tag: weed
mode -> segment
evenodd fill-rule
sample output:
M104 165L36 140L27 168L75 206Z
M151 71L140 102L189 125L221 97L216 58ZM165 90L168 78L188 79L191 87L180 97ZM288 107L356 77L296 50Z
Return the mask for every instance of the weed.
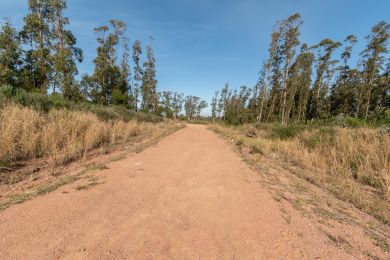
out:
M251 153L255 154L259 154L264 155L264 153L262 149L257 145L252 145L250 148Z
M244 144L244 143L243 139L239 139L236 141L236 145L240 147Z

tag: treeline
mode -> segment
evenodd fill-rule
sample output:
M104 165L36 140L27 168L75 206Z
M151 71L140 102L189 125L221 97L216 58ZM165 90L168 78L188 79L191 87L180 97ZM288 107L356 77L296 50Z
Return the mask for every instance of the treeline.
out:
M127 26L124 22L117 20L110 20L108 25L100 26L95 29L97 43L96 56L93 61L94 69L92 75L82 75L80 80L77 79L78 72L77 64L83 62L83 51L77 47L76 37L68 28L70 20L63 14L67 7L67 0L28 0L29 13L24 17L24 26L19 32L8 20L0 28L0 86L12 86L16 91L37 92L46 95L61 95L64 99L76 102L89 102L104 105L119 105L133 111L139 111L176 118L184 111L189 119L199 116L201 110L205 107L205 102L191 96L186 97L182 94L174 93L168 91L159 92L157 88L156 69L156 62L152 48L149 44L145 49L138 40L131 44L127 34Z
M379 117L384 115L390 118L390 60L387 56L390 24L382 20L372 28L370 33L366 38L367 43L365 48L360 54L359 62L355 68L349 66L353 48L357 41L356 35L348 35L343 42L335 41L327 38L312 46L300 42L300 28L303 23L300 14L296 13L284 20L277 22L271 37L271 41L268 51L268 59L263 63L256 86L252 89L244 86L237 90L230 89L228 83L221 91L217 91L212 101L212 119L222 119L230 123L238 124L248 122L265 122L276 121L285 124L292 122L320 119L326 119L337 116L345 116L366 119L372 117ZM337 52L341 53L340 57L336 57Z

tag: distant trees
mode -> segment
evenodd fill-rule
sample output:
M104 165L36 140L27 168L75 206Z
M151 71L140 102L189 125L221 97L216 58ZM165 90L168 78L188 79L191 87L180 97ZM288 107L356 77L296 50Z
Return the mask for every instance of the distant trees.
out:
M107 26L101 26L94 29L97 35L98 48L97 49L97 55L94 61L95 68L92 76L88 76L84 75L84 82L88 84L89 97L92 101L106 105L113 103L116 104L126 104L128 99L129 83L128 79L129 75L129 69L128 65L122 63L127 61L127 52L126 48L127 44L126 40L123 36L126 30L126 26L123 22L115 20L110 21L111 28ZM120 41L123 41L123 45L125 46L124 55L121 66L117 64L117 55Z
M95 103L103 105L117 105L124 106L130 110L152 113L170 118L178 118L182 115L185 99L184 94L168 91L159 92L157 88L158 83L157 78L156 61L152 45L147 45L144 52L140 40L135 40L132 46L127 35L127 25L121 20L110 20L108 25L103 25L95 28L97 46L93 72L89 75L82 75L81 79L77 80L78 71L77 64L83 62L83 51L76 46L76 38L71 31L67 28L71 21L63 14L67 7L67 0L27 0L28 13L24 18L24 24L22 29L19 33L8 21L0 26L0 86L9 85L29 91L36 91L46 94L62 95L66 99L77 102L82 101ZM207 103L195 97L190 97L195 102L190 107L191 118L198 117L202 109L207 108Z
M198 97L194 96L187 96L185 99L184 104L185 114L188 120L197 119L201 118L200 117L201 111L206 108L207 108L208 105L206 101L202 100Z
M241 87L240 91L231 89L227 83L212 101L212 117L221 119L229 123L237 124L247 122L263 122L278 121L284 124L291 122L320 119L324 119L334 116L341 115L364 118L378 114L390 109L390 82L389 78L390 60L388 56L388 46L390 25L383 21L375 25L367 37L367 46L361 54L359 66L355 68L350 68L350 59L352 55L353 47L357 41L356 35L348 35L343 43L326 38L310 48L306 43L301 44L299 40L299 29L302 22L299 14L295 14L277 23L271 35L271 41L268 51L268 59L263 63L256 86L252 89ZM334 57L342 45L340 61Z
M176 119L178 118L180 114L183 109L184 98L184 94L180 94L176 92L173 95L172 100L172 104L171 102L172 108L172 110L174 118Z
M103 105L119 105L131 110L162 115L171 118L178 118L184 113L188 119L198 118L208 104L198 97L167 91L159 92L158 87L156 60L153 48L149 43L144 49L140 41L130 42L127 32L127 24L118 20L110 20L109 24L95 28L97 44L96 55L93 61L94 69L90 75L85 74L78 78L77 64L83 61L83 52L77 45L77 39L68 28L70 21L64 14L67 7L67 0L27 0L28 12L23 20L23 28L18 32L8 21L0 26L0 85L12 85L13 87L30 91L60 95L69 100L91 102ZM277 23L272 33L267 58L262 64L257 84L252 88L243 85L240 89L231 89L228 83L211 99L211 116L213 120L221 120L236 124L247 122L265 122L276 121L285 124L291 122L322 119L340 115L362 118L368 118L386 113L390 108L390 61L388 50L390 24L384 21L377 23L366 38L366 47L360 54L358 66L351 66L350 62L357 39L354 35L349 35L341 42L326 38L311 47L299 39L302 22L301 15L297 13Z

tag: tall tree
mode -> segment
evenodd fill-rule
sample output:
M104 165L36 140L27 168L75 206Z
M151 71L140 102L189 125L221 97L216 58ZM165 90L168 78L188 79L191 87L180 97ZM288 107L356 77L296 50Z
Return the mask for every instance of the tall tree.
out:
M207 102L198 97L194 96L187 96L184 103L185 113L187 117L188 120L191 120L195 118L200 118L201 111L206 108L207 108L208 105Z
M172 92L170 91L163 91L162 94L162 98L163 112L164 112L166 117L169 118L173 118L174 114L172 107L173 98L172 96Z
M129 42L127 37L123 36L121 40L122 42L122 56L120 64L119 80L117 88L113 90L113 93L116 93L115 98L113 97L113 103L118 104L126 105L133 108L134 107L134 103L130 81L130 76L131 70L129 62L129 47L128 42Z
M344 114L347 115L352 115L355 113L356 101L356 89L359 84L358 79L359 74L357 70L353 69L351 70L348 64L350 57L351 59L352 49L354 45L357 41L357 38L353 35L348 35L344 41L344 50L341 55L342 65L338 69L340 73L334 86L332 87L330 97L330 111L332 115Z
M269 55L268 63L270 67L270 72L268 76L269 77L268 81L270 82L270 88L268 103L267 105L268 111L266 120L274 119L274 114L278 114L276 103L278 99L279 99L281 95L280 91L281 87L281 79L282 75L281 68L282 60L281 51L282 53L281 44L281 35L280 30L281 32L280 26L279 29L274 31L271 36L271 43L268 51Z
M142 87L141 89L143 101L142 106L143 110L147 112L151 112L152 111L157 112L157 104L158 100L157 91L157 84L156 75L155 60L153 50L151 46L147 46L147 58L143 65L142 83Z
M94 91L95 95L94 96L96 102L101 103L107 105L109 101L108 97L110 93L109 84L109 80L107 75L110 73L110 58L108 48L107 32L110 30L107 26L101 26L94 29L98 36L97 41L99 45L97 48L97 55L93 62L94 62L95 66L93 77L93 79L97 83L93 85L97 88Z
M206 101L202 100L198 103L198 104L196 108L196 115L199 120L201 115L202 110L203 110L208 107L208 103Z
M176 92L173 95L172 99L172 103L171 103L173 114L176 120L178 118L183 108L184 98L184 94L180 94Z
M134 88L133 92L134 100L135 110L138 111L138 106L140 91L140 84L142 77L142 69L140 65L140 56L142 55L142 51L141 44L139 41L135 41L133 45L133 51L134 71Z
M30 45L30 49L26 52L26 70L30 70L30 81L35 87L40 89L42 93L46 93L49 86L52 75L52 57L50 52L52 41L51 43L52 35L49 26L50 19L53 15L50 0L29 0L28 3L29 12L24 19L24 26L21 35L23 40L26 45Z
M259 79L257 85L258 85L260 89L260 93L258 97L258 112L256 118L257 123L261 122L263 118L265 108L267 96L267 74L269 69L269 65L265 61L260 72Z
M373 98L372 94L378 86L378 81L380 73L383 68L385 56L383 55L388 52L387 45L389 37L390 24L386 23L385 21L381 21L372 28L370 34L366 38L368 42L366 49L362 53L364 68L363 74L365 87L364 90L364 108L362 112L364 117L367 118L370 110L376 110L376 104L373 104L372 100Z
M338 62L332 59L332 55L334 52L341 44L340 42L335 42L329 39L324 39L317 45L312 48L317 49L316 66L316 76L313 87L310 94L309 109L308 113L309 119L324 117L327 111L327 106L326 99L330 82L333 76L335 64Z
M282 86L281 109L281 123L283 124L287 122L289 114L285 112L289 109L286 108L287 104L288 79L290 67L293 61L296 50L296 48L300 43L298 38L300 33L299 28L302 23L301 17L299 13L297 13L282 21L281 30L281 37L282 41L281 46L281 55L283 63L283 81Z
M226 83L223 89L221 90L220 94L220 98L218 101L217 109L218 117L219 119L221 116L221 114L225 114L227 103L228 100L231 94L230 90L229 89L229 83Z
M288 101L286 107L286 124L289 119L290 114L293 111L292 115L295 120L299 121L306 118L306 114L307 106L307 102L309 94L309 89L311 84L312 68L314 59L314 55L310 51L307 45L303 43L300 53L291 68L289 79L288 90Z
M101 26L94 29L98 36L97 39L98 44L97 51L97 55L94 61L95 66L93 78L96 84L92 85L96 87L94 101L106 105L114 101L114 103L127 103L127 93L128 85L121 85L123 82L121 67L116 64L117 59L118 47L120 40L126 30L126 24L117 20L111 20L110 22L112 30L107 26Z
M219 92L217 91L216 90L215 94L212 99L211 105L212 119L214 123L217 117L217 101Z
M185 99L184 107L185 109L185 113L187 117L188 120L192 120L196 115L197 111L197 106L200 100L200 98L199 97L191 96L187 96Z
M8 22L0 27L0 86L7 85L16 86L19 79L19 67L21 64L21 45L16 29Z
M53 69L53 92L56 93L56 87L60 88L65 98L74 99L80 96L80 92L75 81L75 77L78 72L76 64L76 61L81 62L83 61L82 49L75 47L76 39L72 32L66 29L66 26L69 25L69 19L62 14L67 7L66 0L50 0L49 5L51 9L49 20L51 24L52 45Z

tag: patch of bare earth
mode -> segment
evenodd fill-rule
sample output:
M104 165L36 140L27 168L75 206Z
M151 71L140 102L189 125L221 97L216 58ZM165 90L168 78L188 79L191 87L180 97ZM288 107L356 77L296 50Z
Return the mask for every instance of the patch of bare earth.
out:
M386 250L388 229L375 220L308 183L295 177L272 160L262 159L256 163L258 168L251 167L233 151L231 145L218 137L204 126L190 125L140 153L130 155L125 159L107 163L107 167L91 174L92 179L77 181L69 185L65 185L46 195L38 197L19 205L15 205L0 213L0 259L181 259L339 259L390 258ZM252 163L254 158L244 157Z

